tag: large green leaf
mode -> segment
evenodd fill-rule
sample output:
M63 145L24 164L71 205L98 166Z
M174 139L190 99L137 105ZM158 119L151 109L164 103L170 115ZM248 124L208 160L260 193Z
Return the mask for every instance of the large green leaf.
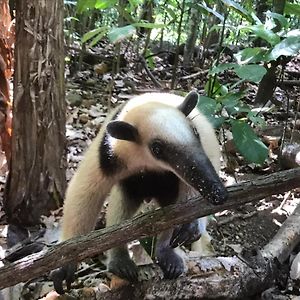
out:
M283 40L278 44L277 44L271 52L270 57L274 60L275 60L280 56L282 55L287 56L293 56L299 53L300 49L300 36L289 36Z
M222 22L224 21L224 16L219 13L213 9L207 6L205 2L204 3L204 0L202 4L197 4L201 11L205 13L206 12L207 12L214 15L215 16Z
M232 131L234 143L240 153L244 156L247 161L259 164L262 164L268 156L268 149L259 138L248 124L242 121L232 120L231 119Z
M243 94L242 92L234 93L230 92L223 97L220 97L219 100L221 100L222 103L228 114L231 116L235 114L241 113L244 112L249 112L250 110L249 106L240 101L243 96Z
M215 114L216 110L217 103L216 100L209 97L204 96L200 96L199 99L197 106L200 111L204 114L208 116L213 115Z
M276 13L268 11L267 10L266 15L272 18L273 19L274 19L278 20L283 28L287 28L289 24L288 25L288 21L283 15Z
M95 36L89 44L89 47L93 47L94 46L107 34L107 30L105 30L101 32L96 36Z
M82 40L83 43L93 38L103 32L106 32L108 29L108 27L99 27L101 28L97 28L92 30L88 32L83 35Z
M244 65L236 67L235 70L236 74L242 79L255 82L259 82L266 73L268 71L262 66L252 64L254 65Z
M208 72L213 75L217 73L220 73L224 71L235 67L239 65L235 63L222 63L224 64L219 64L219 65L212 68L213 69Z
M116 43L121 41L131 36L136 33L135 27L131 25L126 25L128 26L113 28L113 29L109 31L108 36L110 40L112 43Z
M252 48L246 48L240 51L236 54L234 55L236 59L239 64L244 64L255 63L264 61L268 61L268 55L267 57L268 51L268 50L264 48L256 47Z
M266 125L265 120L261 117L260 117L256 111L250 111L247 115L247 116L249 119L250 120L256 125L260 127L262 127Z
M295 15L300 16L300 4L294 3L292 3L286 2L284 10L284 13L288 15Z
M254 21L253 20L250 13L239 4L237 2L230 0L222 0L223 3L227 6L235 11L243 17L247 19L249 22Z
M218 128L225 122L225 118L221 116L216 116L216 113L218 109L218 105L215 99L210 98L205 96L200 96L199 102L198 102L197 106L200 111L206 116L209 121L213 126L213 127L217 129Z
M244 28L251 30L256 36L261 38L265 40L273 46L279 43L280 41L280 37L270 29L266 29L263 24L256 24L258 25L247 26Z

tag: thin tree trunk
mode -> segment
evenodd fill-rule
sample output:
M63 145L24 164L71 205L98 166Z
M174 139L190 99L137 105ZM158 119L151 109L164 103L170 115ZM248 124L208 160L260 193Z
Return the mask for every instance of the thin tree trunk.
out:
M35 224L39 222L40 216L61 205L66 185L65 172L66 163L65 154L65 112L64 89L63 4L63 0L43 1L17 0L16 5L16 32L14 94L13 113L12 155L10 172L6 188L4 206L10 223Z
M192 6L190 15L189 28L189 32L184 49L183 64L186 68L189 64L190 65L191 61L194 56L195 46L198 35L199 30L200 18L201 17L199 12L198 9ZM194 5L196 5L198 1L199 0L194 0Z

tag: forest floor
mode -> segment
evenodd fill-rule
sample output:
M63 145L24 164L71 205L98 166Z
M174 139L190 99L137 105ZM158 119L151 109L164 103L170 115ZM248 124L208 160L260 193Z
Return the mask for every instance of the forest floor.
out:
M144 70L135 64L124 66L119 76L114 76L113 86L110 87L113 76L105 62L90 63L87 58L82 71L73 71L66 84L68 107L67 123L68 157L69 167L67 171L67 180L71 178L75 171L79 161L82 159L84 151L95 136L110 109L118 104L131 98L134 94L157 90L153 83L145 74ZM241 255L245 251L262 248L273 237L287 217L291 214L300 201L300 189L272 196L257 203L250 203L234 209L221 212L211 219L208 230L212 238L213 247L216 255L223 256ZM270 141L270 158L261 166L246 163L234 149L225 155L221 174L222 178L227 186L246 180L251 180L263 174L270 174L286 167L279 163L279 153L280 143L272 146ZM284 127L292 128L300 134L300 126L296 127L294 116L285 117L287 107L286 102L288 97L291 103L296 103L300 91L300 87L292 87L285 91L277 88L274 95L282 102L282 106L276 107L271 103L266 111L265 116L267 130L261 132L261 137L265 140L281 140ZM201 95L207 77L206 65L203 72L197 67L187 72L180 68L179 78L198 73L197 76L185 80L179 79L178 86L181 91L187 91L195 87ZM272 299L297 299L294 297L300 296L300 287L297 282L287 279L285 287L281 287L272 293ZM168 65L162 59L161 66L153 70L153 75L157 77L166 90L168 89L173 65ZM3 257L6 246L5 230L6 226L4 213L0 210L0 257ZM49 285L32 290L27 288L27 292L21 292L31 296L23 299L38 299L53 288ZM247 87L249 92L246 100L251 106L257 87L249 83ZM289 63L287 68L300 73L300 56ZM61 209L46 220L56 227L61 215ZM0 176L0 182L4 187L6 170L2 169ZM222 81L232 80L230 72L223 74ZM104 227L103 213L99 223L99 227ZM57 239L57 229L52 237L53 240ZM293 142L300 145L300 139ZM260 299L260 295L258 295L252 299ZM227 146L233 145L227 140ZM295 113L298 114L294 104ZM97 53L97 57L102 55Z

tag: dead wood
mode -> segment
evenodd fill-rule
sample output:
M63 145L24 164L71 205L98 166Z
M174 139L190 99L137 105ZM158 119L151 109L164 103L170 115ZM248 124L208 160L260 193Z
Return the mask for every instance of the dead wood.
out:
M110 227L102 230L94 231L86 235L66 241L47 250L44 250L37 254L28 256L20 260L0 268L0 289L9 286L38 277L53 269L61 266L72 261L81 261L86 258L93 256L108 249L127 242L140 238L156 234L161 231L174 226L174 225L188 222L196 218L211 214L243 204L248 202L257 201L271 195L284 192L300 186L300 168L279 172L271 175L259 177L258 179L242 183L228 188L229 194L229 199L225 204L218 206L212 206L204 201L200 201L200 197L192 199L187 202L169 206L163 209L159 209L144 215L139 215L119 225ZM170 284L177 285L176 281L170 281Z
M278 83L278 85L279 87L283 88L293 86L300 86L300 80L284 80Z
M265 261L261 256L257 256L255 261L256 265L251 266L247 263L237 257L220 257L192 258L188 263L190 266L187 276L182 276L175 280L161 280L162 276L158 269L158 267L154 269L150 280L145 280L133 285L128 285L118 289L102 292L98 289L94 288L91 294L91 288L84 288L76 290L72 290L71 295L78 299L87 299L118 300L128 299L133 300L149 299L161 300L170 299L174 300L185 299L253 299L248 296L260 293L271 286L275 277L274 269L269 261Z

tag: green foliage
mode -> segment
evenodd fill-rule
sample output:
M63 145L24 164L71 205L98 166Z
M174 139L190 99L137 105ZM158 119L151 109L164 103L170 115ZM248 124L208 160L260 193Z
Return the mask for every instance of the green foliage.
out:
M269 56L270 61L271 60L275 60L279 57L283 55L284 56L293 56L298 54L300 50L300 35L296 36L290 36L284 39L273 48Z
M287 2L285 5L284 13L288 15L295 15L299 17L300 15L300 4L296 3L291 3Z
M106 26L104 27L100 27L96 29L90 31L83 35L82 40L83 43L87 42L88 40L92 39L92 40L89 45L91 47L95 45L107 32L108 31L108 27Z
M254 162L260 164L264 162L268 155L268 149L257 136L253 130L245 121L241 120L231 120L233 138L235 145L239 151L239 152L243 154L246 159L250 162Z
M218 58L209 74L209 79L205 85L206 97L201 97L198 106L214 125L217 128L224 126L231 128L236 145L242 155L250 162L262 163L267 155L267 149L255 134L253 127L264 126L264 121L259 115L243 102L244 93L237 89L241 83L249 81L259 83L267 71L268 62L279 59L283 56L293 56L300 52L300 29L292 30L292 23L295 29L299 21L293 16L300 16L300 4L287 2L284 11L286 15L281 15L270 11L266 11L266 20L263 24L254 13L253 1L248 1L221 0L217 2L212 0L202 1L196 1L186 0L186 8L181 36L183 43L188 29L189 13L192 7L197 9L202 17L198 28L205 28L204 35L214 30L222 32L224 29L224 38L220 43L220 49L223 44L250 45L253 40L261 39L265 42L263 47L246 47L235 55L236 63L219 64ZM172 0L155 0L154 12L156 23L148 23L140 18L145 0L129 0L125 2L114 0L77 0L77 13L88 14L96 10L100 18L94 22L94 29L77 35L82 37L81 41L91 47L104 37L108 37L111 43L118 43L135 35L137 28L142 28L152 29L158 39L160 32L165 32L164 36L168 40L176 40L181 1ZM221 72L234 72L239 80L233 84L223 84L218 77ZM148 56L147 61L149 68L154 69L154 61L149 49L145 49L144 54ZM125 21L125 26L118 26L120 15ZM80 23L78 18L70 19L66 22ZM281 27L279 31L274 31L279 23ZM219 20L213 24L210 19ZM70 1L70 6L74 6L74 1Z
M211 97L201 96L198 105L198 107L213 125L215 128L219 128L225 125L231 129L233 134L233 139L236 146L240 153L244 156L247 161L259 164L262 164L267 157L268 153L267 147L263 144L255 133L253 129L249 124L252 124L259 127L264 126L264 120L246 104L242 101L245 92L234 91L234 86L225 86L220 83L215 76L211 76L205 87L205 90ZM244 77L252 78L253 74L247 74L247 68L242 71ZM226 70L225 66L219 66L219 70L223 71ZM236 67L236 64L226 64L232 67ZM249 73L255 72L255 68L249 71ZM243 66L244 67L255 67L255 65ZM215 67L215 72L218 70Z
M232 9L246 19L251 22L253 19L251 13L242 7L241 5L234 1L230 0L221 0L228 8Z
M234 63L225 63L213 68L210 73L211 74L215 74L233 68L234 72L235 71L236 75L240 77L240 79L255 82L259 82L266 73L266 69L262 66L254 64L245 65L241 65Z
M241 64L263 62L269 62L277 59L281 56L293 56L298 54L300 50L300 30L289 30L290 26L288 20L284 16L275 13L267 12L266 14L269 19L265 24L258 24L242 27L245 29L250 31L254 34L254 38L260 38L268 42L269 46L267 47L246 48L239 52L236 56L237 61ZM271 30L276 26L275 19L279 21L282 27L281 32L276 33Z
M266 41L272 46L273 46L280 42L280 37L270 29L267 28L263 25L265 24L255 24L257 25L247 26L244 28L247 29L251 31L255 34L255 37L258 37Z
M85 11L93 9L97 9L102 10L114 7L118 2L118 0L78 0L77 5L77 9L79 13L81 13Z
M117 43L133 35L133 33L134 35L136 30L134 26L130 25L127 25L127 26L115 28L111 29L108 33L109 40L113 43Z

